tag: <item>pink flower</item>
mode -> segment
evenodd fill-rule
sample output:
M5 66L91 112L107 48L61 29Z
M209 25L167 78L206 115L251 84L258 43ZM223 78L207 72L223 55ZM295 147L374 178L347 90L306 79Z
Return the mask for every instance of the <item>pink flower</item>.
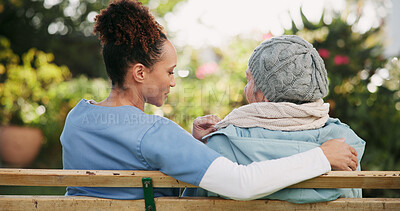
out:
M265 40L269 39L273 37L273 34L271 32L267 32L269 33L263 34L263 40Z
M334 63L337 65L340 65L349 64L349 62L350 62L348 57L343 55L336 55L334 59Z
M217 64L213 62L211 63L207 63L203 64L199 67L197 68L196 73L196 77L199 79L203 79L204 77L213 73L218 69L218 64Z
M323 59L325 59L329 58L330 54L329 50L322 48L321 47L318 51L318 52Z

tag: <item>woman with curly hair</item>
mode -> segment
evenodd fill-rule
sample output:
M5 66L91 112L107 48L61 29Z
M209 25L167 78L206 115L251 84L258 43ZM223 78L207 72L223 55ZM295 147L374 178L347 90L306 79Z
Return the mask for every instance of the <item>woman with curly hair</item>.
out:
M289 157L271 161L257 162L244 166L232 162L196 140L215 130L212 126L219 120L211 115L194 120L193 136L172 121L165 118L144 113L144 104L149 103L160 107L167 97L171 87L175 86L173 71L176 65L177 56L174 47L147 8L135 0L115 0L97 16L94 32L99 34L102 46L102 52L108 75L112 83L112 88L108 97L103 101L99 102L83 99L71 110L67 117L63 132L60 138L63 149L63 161L64 169L121 170L158 170L179 180L199 186L207 190L236 199L253 199L273 193L285 187L330 171L331 167L344 169L350 166L355 169L357 164L353 148L339 140L328 141L320 147ZM68 187L66 195L80 195L119 199L143 199L143 191L139 188L104 188ZM159 188L154 190L154 196L178 196L178 189Z

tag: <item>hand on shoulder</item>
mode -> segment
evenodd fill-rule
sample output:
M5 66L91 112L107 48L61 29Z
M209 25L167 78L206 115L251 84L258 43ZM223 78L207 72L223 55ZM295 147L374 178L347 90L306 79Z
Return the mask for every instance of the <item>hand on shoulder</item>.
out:
M333 171L334 170L349 171L355 171L358 165L357 154L357 153L355 149L349 145L344 142L344 138L340 138L342 139L333 139L328 141L321 145L321 148L331 165Z
M202 136L203 137L208 134L216 131L217 129L213 127L221 120L221 119L215 115L205 115L207 116L197 117L193 122L193 129L192 133L193 137L200 141L204 143L207 140L202 140Z

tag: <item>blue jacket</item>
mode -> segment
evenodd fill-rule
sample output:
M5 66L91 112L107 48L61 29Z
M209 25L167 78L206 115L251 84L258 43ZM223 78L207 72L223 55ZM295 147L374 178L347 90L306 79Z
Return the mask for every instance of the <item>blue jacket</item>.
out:
M337 138L345 138L345 142L355 148L358 154L358 161L361 160L365 147L365 142L352 131L347 125L342 123L337 119L330 118L322 128L310 130L298 131L275 131L257 127L255 128L242 128L230 125L209 135L208 143L207 145L229 159L240 164L249 164L254 161L270 160L285 157L306 151L319 146L326 141ZM362 198L361 189L283 189L262 199L273 199L284 200L295 203L309 203L334 200L340 197ZM209 196L217 196L216 194L200 190L196 190L197 193L192 193L188 190L186 195ZM357 169L360 170L360 164Z

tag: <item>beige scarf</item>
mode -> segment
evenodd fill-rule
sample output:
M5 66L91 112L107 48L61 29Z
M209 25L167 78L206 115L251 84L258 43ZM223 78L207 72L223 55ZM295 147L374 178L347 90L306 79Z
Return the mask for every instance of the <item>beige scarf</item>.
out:
M292 103L284 102L277 103L271 102L266 102L252 103L235 109L230 113L221 121L214 126L218 129L225 127L231 124L238 127L250 128L251 127L259 127L272 130L290 131L294 131L314 129L322 127L327 121L329 117L329 104L324 102L321 98L317 101L300 105Z

